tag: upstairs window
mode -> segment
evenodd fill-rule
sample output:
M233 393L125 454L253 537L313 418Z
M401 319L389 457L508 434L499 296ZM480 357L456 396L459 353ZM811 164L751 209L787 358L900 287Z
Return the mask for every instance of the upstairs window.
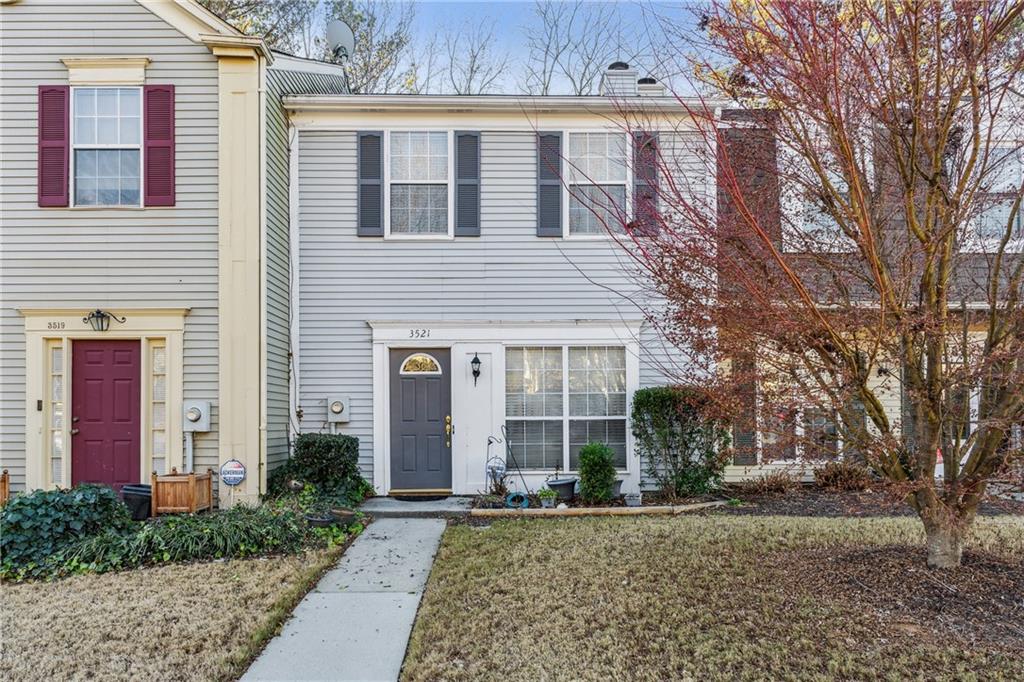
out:
M142 106L141 87L116 88L75 87L73 91L71 114L73 123L72 130L73 201L76 206L141 206Z
M450 176L449 159L449 133L444 131L434 132L391 132L389 157L390 233L400 235L450 235L449 198Z
M609 230L620 230L625 218L624 210L627 205L628 167L627 162L627 136L623 133L599 132L570 132L568 136L568 235L600 235Z
M980 210L977 223L977 236L985 244L997 245L1004 235L1011 219L1013 205L1024 181L1024 150L1017 148L995 148L990 152L991 166L985 183L987 192L979 196ZM1019 239L1024 237L1024 219L1019 209L1012 217L1011 239Z

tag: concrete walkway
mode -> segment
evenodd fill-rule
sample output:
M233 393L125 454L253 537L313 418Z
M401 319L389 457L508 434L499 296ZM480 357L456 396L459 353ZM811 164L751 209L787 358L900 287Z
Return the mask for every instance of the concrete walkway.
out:
M443 519L385 518L373 522L348 549L339 562L299 604L279 635L273 639L241 679L245 681L275 681L352 680L368 681L394 680L398 678L416 613L446 523Z
M468 516L472 505L472 497L463 497L451 496L436 500L401 500L390 497L379 496L367 499L360 506L360 510L378 518L435 518Z

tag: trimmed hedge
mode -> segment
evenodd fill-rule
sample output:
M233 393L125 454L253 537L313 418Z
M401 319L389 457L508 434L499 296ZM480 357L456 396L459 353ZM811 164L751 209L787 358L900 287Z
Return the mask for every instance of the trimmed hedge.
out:
M610 447L604 443L598 442L590 442L581 448L579 458L580 494L584 501L591 503L598 503L607 501L611 499L612 490L616 480L616 472L614 460L614 453Z
M632 414L633 432L638 449L647 462L647 475L658 483L663 493L670 497L683 497L708 493L720 487L727 460L727 450L730 440L729 431L724 422L706 417L705 410L708 400L699 388L678 386L663 386L642 389L634 392Z
M268 493L273 496L287 493L289 481L295 480L315 486L320 493L348 501L348 504L355 504L362 500L373 488L361 476L358 467L359 442L357 438L345 435L307 433L299 436L295 441L293 455L287 462L272 471L268 479Z

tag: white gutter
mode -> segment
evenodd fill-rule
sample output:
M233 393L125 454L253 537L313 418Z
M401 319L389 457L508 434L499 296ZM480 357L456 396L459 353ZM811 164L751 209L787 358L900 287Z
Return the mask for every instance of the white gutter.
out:
M695 111L723 106L724 102L717 100L701 100L697 98L678 98L671 96L641 96L625 98L602 96L577 96L485 95L464 96L436 95L290 95L283 98L284 107L291 111L334 111L369 112L390 110L464 112L483 111L580 112L607 113L673 111L685 116L688 109Z

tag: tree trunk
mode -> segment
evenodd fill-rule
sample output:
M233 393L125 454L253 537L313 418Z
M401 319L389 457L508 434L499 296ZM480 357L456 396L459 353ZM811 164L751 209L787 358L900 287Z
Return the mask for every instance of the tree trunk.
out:
M949 519L937 522L925 520L927 555L927 564L930 569L946 569L959 567L961 563L966 527L956 520Z

